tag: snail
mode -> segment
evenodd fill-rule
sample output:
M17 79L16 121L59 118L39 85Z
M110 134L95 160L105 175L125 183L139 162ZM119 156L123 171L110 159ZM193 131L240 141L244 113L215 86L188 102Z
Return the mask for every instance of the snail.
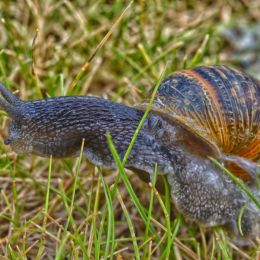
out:
M237 222L242 210L241 224L242 234L246 237L254 238L260 236L260 209L249 199L248 195L235 184L208 157L213 157L219 160L241 179L254 195L259 199L259 187L257 187L257 161L260 157L260 82L243 72L224 66L203 66L192 69L177 71L164 79L158 89L152 108L141 129L127 161L124 167L135 171L144 181L149 181L157 163L158 177L165 175L168 181L173 201L179 212L189 219L197 222L206 227L222 225L231 229L234 234L240 234ZM136 106L130 107L97 97L87 96L68 96L48 98L40 100L26 101L21 100L11 93L4 85L0 84L1 99L0 106L12 118L5 144L10 144L12 149L18 153L31 153L45 157L53 156L58 158L78 156L83 138L85 139L84 154L86 158L94 164L109 169L115 169L116 165L109 150L105 134L109 132L122 159L147 106L146 101Z

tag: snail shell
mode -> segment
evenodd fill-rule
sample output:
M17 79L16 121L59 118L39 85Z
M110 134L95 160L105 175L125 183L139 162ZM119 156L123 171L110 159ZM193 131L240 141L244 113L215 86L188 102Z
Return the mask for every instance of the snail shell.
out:
M174 120L181 124L193 134L199 138L211 148L206 150L211 151L208 155L214 154L220 156L224 154L236 155L242 157L255 161L260 160L260 82L253 78L237 70L222 66L202 66L196 68L175 72L164 80L158 90L153 106L153 110L157 112L165 115L172 120ZM227 165L236 175L245 180L249 178L248 174L240 168L233 164ZM139 107L144 107L148 103L144 103Z

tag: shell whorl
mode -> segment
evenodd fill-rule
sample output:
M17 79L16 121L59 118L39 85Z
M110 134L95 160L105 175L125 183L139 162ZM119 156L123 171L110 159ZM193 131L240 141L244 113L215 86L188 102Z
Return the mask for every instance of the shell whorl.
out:
M192 69L175 72L164 80L158 90L154 105L154 108L161 113L165 113L179 122L196 134L206 139L210 144L223 153L238 155L255 161L260 158L260 82L244 73L224 66L203 66Z

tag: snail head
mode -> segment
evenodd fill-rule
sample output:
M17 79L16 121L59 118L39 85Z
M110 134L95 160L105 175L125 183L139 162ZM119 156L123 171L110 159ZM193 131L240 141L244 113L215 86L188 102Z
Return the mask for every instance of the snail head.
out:
M28 101L21 100L11 93L4 84L0 83L0 109L4 110L12 120L9 126L8 135L5 139L5 144L11 146L12 150L18 153L30 153L45 157L49 157L51 154L56 157L71 157L77 154L81 144L82 140L81 134L72 120L75 119L74 114L79 115L81 107L73 109L71 109L71 106L77 106L78 98L62 97ZM86 115L83 110L82 115ZM70 114L71 118L67 115Z

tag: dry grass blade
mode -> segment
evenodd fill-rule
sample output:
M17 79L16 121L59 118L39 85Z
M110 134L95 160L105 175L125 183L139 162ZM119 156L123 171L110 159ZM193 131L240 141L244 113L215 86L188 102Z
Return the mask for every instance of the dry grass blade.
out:
M129 9L133 2L133 0L132 0L123 11L121 15L117 18L114 24L112 25L110 29L101 41L94 50L93 52L87 61L82 67L80 71L72 83L68 92L68 95L71 95L76 85L82 76L89 66L91 62L94 58L98 52L104 45L120 22L124 16L128 9Z

